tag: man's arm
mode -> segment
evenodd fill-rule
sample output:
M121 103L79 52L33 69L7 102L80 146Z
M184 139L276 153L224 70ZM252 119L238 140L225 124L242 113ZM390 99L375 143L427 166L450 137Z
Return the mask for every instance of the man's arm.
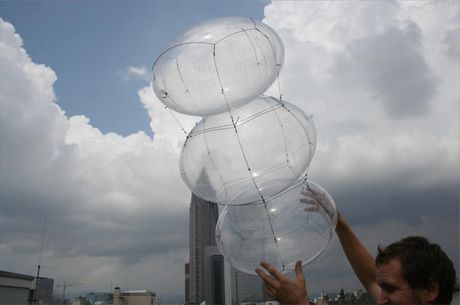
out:
M365 288L376 301L380 293L380 288L377 284L376 277L375 259L363 245L347 223L340 213L338 213L338 217L336 231L340 242L349 262L357 276Z

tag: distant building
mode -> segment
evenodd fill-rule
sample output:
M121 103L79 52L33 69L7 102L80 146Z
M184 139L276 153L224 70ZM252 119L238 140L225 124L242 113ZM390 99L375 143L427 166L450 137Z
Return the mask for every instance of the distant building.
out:
M28 304L47 305L51 304L54 284L54 280L52 279L41 277L38 282L38 286L36 284L36 280L34 276L4 271L0 271L0 305L23 305ZM38 292L36 295L35 292L36 287L38 287Z
M346 294L343 290L340 292L331 292L323 293L321 297L317 298L314 303L317 305L337 305L341 304L346 305L363 305L376 304L371 297L368 292L359 289L358 291L346 292Z
M86 301L85 297L79 296L77 297L75 297L73 302L72 305L87 305L85 304L86 302Z
M89 304L90 305L102 304L106 305L113 304L113 295L112 293L102 292L90 292L86 293L84 298L85 298L86 303L85 305Z
M246 274L232 267L231 270L231 281L232 305L239 305L243 303L265 303L268 299L265 290L263 282L258 276Z
M205 247L210 246L216 246L215 235L215 229L218 217L218 206L214 203L206 201L192 194L190 207L189 222L190 259L189 264L190 271L189 276L189 296L188 303L195 304L200 304L206 299L205 274Z
M36 296L37 301L36 304L41 305L45 305L52 304L53 300L54 279L40 277L39 279L38 286L38 292ZM36 283L36 279L34 279L32 285L31 289L35 291Z
M224 258L216 246L206 246L204 249L204 276L205 298L206 304L219 305L225 305L225 288L224 265Z
M190 302L190 265L191 264L187 263L185 265L185 304L189 304Z
M352 292L355 294L356 298L356 303L359 304L373 304L375 303L370 294L366 291L359 289L358 291Z
M119 287L114 288L113 301L113 305L154 305L156 301L156 294L153 292L145 290L129 291L121 291Z
M29 301L32 299L33 295L31 295L31 288L34 278L33 276L4 271L0 271L0 305L22 305L29 304Z
M219 305L224 305L226 300L226 293L228 294L227 298L227 302L231 302L231 305L239 305L243 303L265 303L268 299L261 279L257 276L248 275L233 268L227 269L227 271L231 270L229 275L224 275L224 258L216 246L215 235L215 230L218 218L219 212L217 204L202 199L192 194L190 206L189 225L190 233L189 231L190 254L189 263L185 265L185 304L201 304L204 300L206 304ZM232 282L226 291L225 280Z

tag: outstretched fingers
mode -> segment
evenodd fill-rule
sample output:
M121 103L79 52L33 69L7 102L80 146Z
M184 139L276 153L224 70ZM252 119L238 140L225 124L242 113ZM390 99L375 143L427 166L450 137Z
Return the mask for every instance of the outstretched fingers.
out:
M264 282L266 284L267 290L268 288L272 289L272 287L276 287L276 283L277 283L275 279L274 279L269 275L265 273L265 272L258 268L256 268L255 271Z
M273 266L270 264L264 261L263 260L260 264L276 279L280 281L285 280L286 276L284 275Z

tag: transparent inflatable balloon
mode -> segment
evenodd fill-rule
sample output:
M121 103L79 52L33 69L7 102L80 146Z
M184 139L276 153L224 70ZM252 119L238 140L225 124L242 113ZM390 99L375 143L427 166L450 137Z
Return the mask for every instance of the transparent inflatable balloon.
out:
M284 62L284 48L278 34L267 25L249 18L233 17L215 19L199 24L188 30L172 42L169 47L159 57L153 66L153 89L160 100L171 109L184 114L202 116L219 113L236 108L252 100L267 90L276 78Z
M325 250L334 233L337 220L337 213L333 199L322 187L311 180L307 179L299 181L289 188L263 203L241 206L226 206L221 213L216 228L216 242L219 249L228 261L236 268L246 273L255 274L255 270L263 259L283 272L288 272L294 269L296 261L300 259L304 265L309 264Z
M292 185L306 170L313 156L316 139L316 134L311 116L305 115L303 111L291 104L272 97L262 96L249 103L229 113L218 114L204 117L189 134L183 146L180 162L180 170L183 179L192 192L205 200L227 205L235 205L250 204L259 201L263 198L270 197Z

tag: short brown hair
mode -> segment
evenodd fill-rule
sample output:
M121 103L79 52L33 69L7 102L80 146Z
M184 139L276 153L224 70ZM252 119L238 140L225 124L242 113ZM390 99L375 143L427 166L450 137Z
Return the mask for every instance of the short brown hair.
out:
M379 246L376 261L377 266L388 263L391 259L398 258L401 263L404 277L412 289L426 288L431 281L437 281L439 285L439 293L436 302L439 304L450 304L452 298L456 277L456 273L452 262L439 245L429 242L426 238L418 236L410 236L393 243L385 247Z

